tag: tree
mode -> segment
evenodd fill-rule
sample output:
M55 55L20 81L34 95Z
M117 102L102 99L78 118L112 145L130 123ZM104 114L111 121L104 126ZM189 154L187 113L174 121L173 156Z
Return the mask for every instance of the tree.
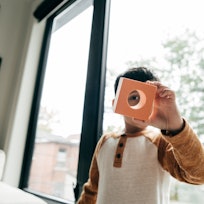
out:
M168 74L170 78L178 78L179 77L178 82L180 86L176 93L179 98L179 105L181 109L182 114L190 120L193 127L198 133L198 135L202 135L204 132L203 122L204 114L204 82L202 78L204 70L204 57L203 53L204 49L204 41L194 32L187 29L184 33L178 36L173 37L162 44L166 52L165 58L169 65Z
M41 106L40 109L38 121L38 128L41 130L51 133L53 130L52 125L53 127L53 124L59 123L58 114L59 113L55 110L52 110L45 106Z

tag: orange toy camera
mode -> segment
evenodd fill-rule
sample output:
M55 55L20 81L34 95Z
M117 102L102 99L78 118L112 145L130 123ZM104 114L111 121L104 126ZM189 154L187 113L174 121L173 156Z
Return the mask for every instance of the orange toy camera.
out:
M157 87L146 83L126 78L122 77L121 77L119 81L115 99L114 101L113 108L114 112L120 114L131 117L133 117L140 120L148 120L152 112L153 104L157 89Z

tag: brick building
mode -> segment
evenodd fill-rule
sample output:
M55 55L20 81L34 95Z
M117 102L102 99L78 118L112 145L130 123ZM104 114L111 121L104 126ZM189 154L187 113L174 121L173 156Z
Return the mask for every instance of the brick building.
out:
M70 135L66 138L59 136L51 134L41 132L40 135L38 132L37 136L31 169L30 173L29 188L32 190L36 191L68 200L74 200L73 188L76 182L76 177L78 162L79 144L80 138L80 134Z

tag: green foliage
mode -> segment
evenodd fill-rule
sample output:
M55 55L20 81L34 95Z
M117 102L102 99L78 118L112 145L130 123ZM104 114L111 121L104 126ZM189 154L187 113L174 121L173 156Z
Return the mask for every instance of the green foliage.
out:
M204 83L202 78L203 74L203 55L202 53L204 48L203 44L203 40L198 37L195 32L187 30L181 35L167 40L163 45L167 51L166 56L166 60L169 62L171 70L171 75L172 79L178 73L179 77L179 81L180 87L177 91L177 95L179 99L179 103L181 110L182 114L190 120L194 128L200 136L204 131L203 124L202 126L203 120L202 120L204 113L204 108L203 110L204 100Z
M38 127L39 129L44 131L47 132L51 133L53 130L52 125L55 124L59 123L58 114L59 113L55 110L52 110L45 106L41 106L40 108L38 122Z

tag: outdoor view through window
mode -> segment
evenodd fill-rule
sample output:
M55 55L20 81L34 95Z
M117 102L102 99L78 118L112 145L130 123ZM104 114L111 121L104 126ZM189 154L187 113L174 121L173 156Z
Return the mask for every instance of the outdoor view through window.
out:
M41 101L36 134L35 146L29 180L29 189L42 193L71 201L75 201L73 189L76 183L76 179L78 162L79 145L80 139L82 120L86 79L91 26L93 9L94 8L90 7L67 23L64 26L52 33L47 64L42 96ZM56 21L56 26L59 26ZM66 11L64 13L66 17Z
M130 67L135 66L145 66L151 68L159 77L163 83L169 86L176 91L179 107L184 117L188 118L191 124L198 134L201 140L204 142L204 82L203 78L204 74L204 28L203 24L204 14L202 10L203 1L199 0L194 1L192 0L173 0L169 1L165 0L156 0L152 1L144 0L140 1L136 0L111 0L111 6L110 23L107 71L107 76L104 121L104 131L123 129L122 117L113 113L111 105L114 94L113 83L114 85L115 76ZM204 204L204 186L197 186L189 185L172 180L171 195L171 204Z
M204 29L203 22L204 16L202 0L170 0L156 0L152 1L144 0L111 0L111 6L107 69L103 131L121 130L123 127L123 122L121 116L112 112L112 100L114 96L113 84L116 76L129 67L136 66L145 66L154 70L158 75L162 82L176 91L179 106L183 116L187 118L200 137L201 141L204 141L204 82L203 78L204 74ZM29 189L37 191L61 198L74 201L73 186L76 182L77 165L81 128L87 65L92 16L92 6L81 14L69 22L52 34L45 79L38 122L35 147L29 181ZM172 179L171 196L171 204L204 204L204 186L195 186L178 182Z

